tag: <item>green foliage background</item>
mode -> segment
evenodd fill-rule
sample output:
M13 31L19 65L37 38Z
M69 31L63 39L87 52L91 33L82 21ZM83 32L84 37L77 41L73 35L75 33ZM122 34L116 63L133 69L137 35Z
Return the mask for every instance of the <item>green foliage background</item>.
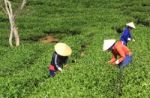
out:
M124 98L148 98L150 95L150 66L149 56L150 44L149 38L150 32L150 0L77 0L28 0L27 5L20 15L16 18L16 22L19 29L19 33L21 38L21 45L18 47L10 48L8 43L9 31L9 22L7 17L0 8L0 97L3 98L81 98L115 98L119 97ZM135 21L137 29L133 30L132 34L136 41L134 42L130 42L128 46L133 51L133 62L121 72L118 68L113 67L106 62L111 58L111 54L102 51L102 45L104 39L112 38L119 39L120 33L117 33L125 27L125 23L130 21ZM68 64L69 66L60 74L59 72L55 78L48 78L48 69L53 51L54 44L44 44L38 41L38 39L49 34L53 35L60 39L60 42L64 42L71 46L73 50L73 53L69 60ZM18 4L20 3L20 0L10 0L13 4L13 9L16 9ZM84 56L80 56L83 52Z

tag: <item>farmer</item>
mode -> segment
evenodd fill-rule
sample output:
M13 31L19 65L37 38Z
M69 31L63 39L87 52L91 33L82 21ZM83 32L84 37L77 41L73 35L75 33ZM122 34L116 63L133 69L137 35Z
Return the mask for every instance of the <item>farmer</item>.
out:
M135 29L135 26L133 22L129 22L131 23L127 23L126 26L126 27L123 32L120 38L120 40L121 40L123 44L127 46L128 41L132 41L130 40L135 41L132 37L131 34L132 29Z
M62 72L63 65L67 63L68 57L71 55L72 51L71 49L67 44L63 43L57 43L55 46L55 50L52 57L51 64L49 67L50 76L53 77L55 76L57 70L58 71Z
M124 67L130 63L132 59L132 55L130 50L129 50L127 46L126 46L120 41L116 42L116 40L114 39L110 39L108 40L104 40L103 49L103 51L106 51L107 50L112 52L112 58L109 62L108 60L109 63L114 65L118 65L119 68L123 68ZM119 56L119 58L116 57Z

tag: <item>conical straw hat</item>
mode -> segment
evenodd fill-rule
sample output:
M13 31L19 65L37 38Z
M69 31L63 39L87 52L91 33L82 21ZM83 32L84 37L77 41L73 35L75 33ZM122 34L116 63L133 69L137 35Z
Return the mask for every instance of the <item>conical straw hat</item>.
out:
M62 56L70 56L72 52L72 50L67 44L63 43L58 43L55 45L55 49L56 53Z
M103 51L105 51L109 49L116 41L115 39L107 39L109 40L104 40L103 47Z
M135 26L133 22L129 22L131 23L128 23L125 25L135 29Z

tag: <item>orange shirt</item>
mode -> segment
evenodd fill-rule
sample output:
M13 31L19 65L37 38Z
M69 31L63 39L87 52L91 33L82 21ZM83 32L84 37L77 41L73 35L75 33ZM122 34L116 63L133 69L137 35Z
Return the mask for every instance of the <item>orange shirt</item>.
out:
M111 61L110 59L110 63L114 63L116 60L118 55L120 58L118 59L119 61L119 63L123 61L125 59L126 55L131 55L131 51L129 50L127 46L126 46L120 41L119 41L113 46L112 53L113 55Z

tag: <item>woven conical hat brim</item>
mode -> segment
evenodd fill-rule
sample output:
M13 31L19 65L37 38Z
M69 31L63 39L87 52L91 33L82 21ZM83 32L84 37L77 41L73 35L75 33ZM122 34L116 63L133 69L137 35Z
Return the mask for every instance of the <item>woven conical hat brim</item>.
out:
M109 40L104 40L103 47L103 51L105 51L109 49L116 41L115 39L107 39Z
M66 44L64 43L58 43L55 45L55 49L56 53L62 56L70 56L72 52L71 48Z
M127 23L126 26L128 26L134 29L135 29L135 26L133 22L129 22L131 23Z

